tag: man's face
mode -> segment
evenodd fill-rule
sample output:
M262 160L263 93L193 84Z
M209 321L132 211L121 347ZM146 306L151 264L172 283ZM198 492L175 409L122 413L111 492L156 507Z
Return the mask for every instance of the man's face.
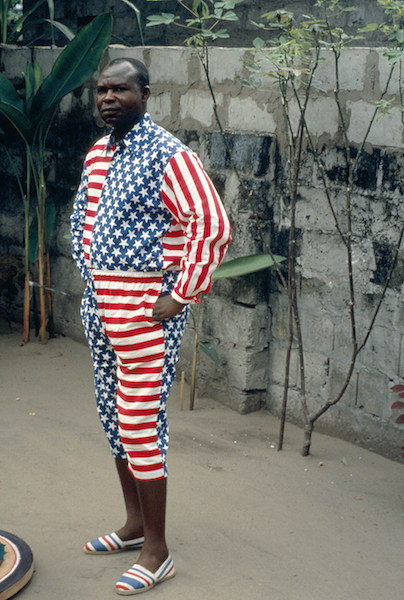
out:
M137 73L135 67L129 63L124 62L105 67L100 75L97 85L97 107L102 118L107 125L114 126L119 136L122 137L140 120L145 113L147 100L150 94L149 86L146 86L142 89L137 82Z

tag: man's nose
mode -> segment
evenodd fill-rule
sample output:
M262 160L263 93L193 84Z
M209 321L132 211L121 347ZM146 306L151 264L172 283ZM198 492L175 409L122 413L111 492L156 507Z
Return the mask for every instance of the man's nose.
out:
M104 97L104 102L109 102L114 101L115 97L113 91L114 90L108 89Z

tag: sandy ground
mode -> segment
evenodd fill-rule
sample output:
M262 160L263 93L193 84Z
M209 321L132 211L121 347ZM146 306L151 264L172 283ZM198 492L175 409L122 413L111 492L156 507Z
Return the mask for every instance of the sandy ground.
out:
M179 388L176 384L170 399L170 422L168 539L178 575L148 592L148 598L171 600L402 600L404 596L404 466L342 441L315 433L311 457L301 458L302 431L288 424L284 451L275 451L279 422L266 412L242 416L208 399L197 399L194 411L180 411ZM44 346L35 341L22 348L20 332L4 333L0 334L0 528L24 539L34 551L35 576L17 597L22 600L70 600L83 599L106 600L118 597L113 589L118 578L136 559L136 551L101 557L84 555L82 547L86 541L122 526L123 506L114 466L94 408L92 370L88 348L67 338L58 338Z

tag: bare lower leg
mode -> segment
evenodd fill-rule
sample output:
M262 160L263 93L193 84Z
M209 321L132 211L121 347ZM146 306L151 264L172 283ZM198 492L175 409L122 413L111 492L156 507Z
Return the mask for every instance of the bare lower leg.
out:
M138 493L136 481L131 472L129 471L127 461L126 459L115 459L115 462L119 477L123 494L127 517L125 525L120 529L116 531L121 540L125 541L139 537L143 535L143 522Z
M165 535L166 504L167 490L167 479L163 478L156 480L136 480L139 498L142 511L145 541L137 563L143 566L154 574L168 556L168 550Z

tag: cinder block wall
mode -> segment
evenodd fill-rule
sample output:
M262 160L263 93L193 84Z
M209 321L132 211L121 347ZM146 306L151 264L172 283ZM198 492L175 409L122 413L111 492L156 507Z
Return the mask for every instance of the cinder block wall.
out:
M218 366L200 352L198 363L198 394L209 394L242 413L265 406L277 415L282 398L287 338L287 297L273 273L268 271L239 278L217 281L203 301L200 339L215 344L221 361ZM297 210L299 298L306 359L308 405L311 411L336 393L344 380L351 357L345 250L336 232L313 159L307 151L303 164ZM285 157L282 132L283 115L278 91L270 77L264 80L260 91L243 87L241 81L249 75L242 62L250 50L217 48L211 51L210 70L219 114L237 167L250 190L264 236L276 254L286 255L290 213L285 181ZM101 65L118 56L128 55L144 61L150 70L153 93L148 107L153 118L197 150L222 196L232 222L234 239L227 258L264 251L251 208L242 192L214 118L212 102L201 65L189 49L174 47L110 47ZM354 261L359 339L363 336L381 292L404 217L402 191L404 178L403 129L399 112L395 110L375 122L367 142L364 160L354 185ZM397 458L403 435L390 408L393 398L389 388L403 376L403 257L400 252L397 268L368 344L360 356L351 383L343 400L319 420L315 429L343 437ZM48 186L59 210L52 243L52 258L56 324L58 332L83 341L79 313L82 284L70 256L68 234L70 214L84 156L92 141L105 133L94 106L94 79L62 101L60 113L48 139ZM371 113L387 78L388 65L381 49L347 49L340 65L342 97L349 127L348 134L353 148L361 141ZM338 114L333 98L334 81L330 62L320 68L321 89L310 102L308 119L335 195L337 212L344 213L344 175L339 144ZM0 252L21 253L23 240L22 212L10 166L3 154L0 169L2 192L0 223ZM2 47L0 64L4 74L19 85L26 61L36 57L47 74L60 49L32 49ZM293 350L289 419L301 423L297 348ZM192 357L193 327L191 318L185 337L179 367L189 379ZM22 156L15 150L15 165L19 165ZM395 82L390 93L399 93Z

